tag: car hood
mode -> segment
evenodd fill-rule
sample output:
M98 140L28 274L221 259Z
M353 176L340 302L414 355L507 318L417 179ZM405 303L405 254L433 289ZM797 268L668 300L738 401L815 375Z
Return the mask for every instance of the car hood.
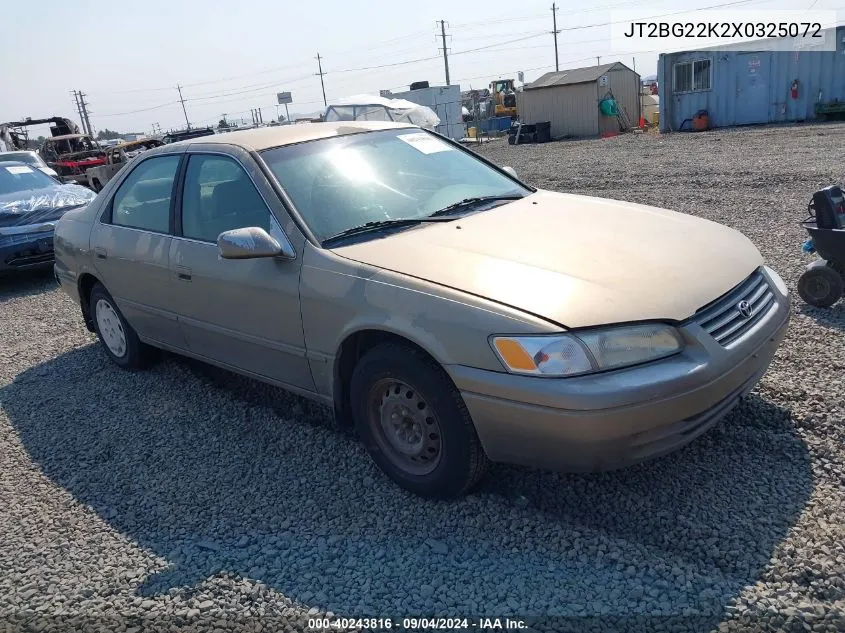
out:
M22 191L0 195L0 227L34 224L57 219L68 210L86 205L94 199L95 195L90 189L76 185L63 185L58 183L53 187Z
M676 212L627 202L543 191L539 191L520 200L449 222L422 225L418 228L332 249L335 253L349 259L423 279L515 307L570 328L654 319L682 321L738 284L763 263L760 253L744 235L723 225Z

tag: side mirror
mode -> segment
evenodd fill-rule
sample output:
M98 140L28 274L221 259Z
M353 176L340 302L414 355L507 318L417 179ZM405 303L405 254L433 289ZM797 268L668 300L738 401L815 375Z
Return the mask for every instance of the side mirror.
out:
M279 242L262 228L258 227L247 227L226 231L220 234L217 241L220 256L225 259L246 259L263 258L283 256L290 257L293 253L288 253Z
M516 171L511 167L510 166L507 166L503 167L503 171L504 171L510 175L515 178L518 178Z

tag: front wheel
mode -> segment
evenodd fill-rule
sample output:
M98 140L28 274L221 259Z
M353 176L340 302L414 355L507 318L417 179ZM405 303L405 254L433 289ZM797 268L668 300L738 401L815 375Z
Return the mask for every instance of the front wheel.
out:
M824 308L830 307L840 299L845 291L845 282L839 272L829 266L816 266L804 272L799 279L797 287L799 295L805 302L815 307Z
M352 409L357 429L367 450L380 469L403 488L421 496L439 498L457 498L471 490L484 476L489 464L461 395L441 367L415 348L399 344L387 343L375 347L362 357L353 371L350 387Z

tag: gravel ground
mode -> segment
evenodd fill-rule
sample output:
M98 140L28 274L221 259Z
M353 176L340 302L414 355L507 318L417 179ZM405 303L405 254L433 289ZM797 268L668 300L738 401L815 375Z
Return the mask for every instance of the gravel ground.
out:
M584 476L496 466L478 493L456 503L414 499L383 478L354 440L333 430L326 410L281 392L199 364L168 357L149 372L132 374L113 367L84 328L75 307L44 274L0 281L0 630L262 630L304 630L310 617L328 611L343 616L382 615L547 616L535 629L689 631L764 629L834 631L845 628L845 457L842 450L845 353L845 303L826 311L807 308L795 297L790 333L760 387L716 429L674 455L624 471ZM799 251L805 236L798 225L813 190L843 180L845 125L825 125L710 132L698 135L631 135L608 140L511 147L499 140L478 150L538 186L659 205L726 223L747 234L792 287L810 257Z

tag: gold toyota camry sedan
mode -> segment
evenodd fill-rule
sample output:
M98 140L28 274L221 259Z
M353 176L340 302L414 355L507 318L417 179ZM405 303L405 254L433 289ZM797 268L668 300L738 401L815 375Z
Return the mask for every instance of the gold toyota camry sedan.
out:
M56 276L111 359L128 370L144 367L157 347L205 361L332 405L340 425L353 425L376 464L399 485L423 496L458 497L481 479L491 461L573 471L595 471L622 467L677 450L713 426L759 381L786 332L789 313L788 289L748 239L730 228L690 216L638 204L537 190L520 181L510 168L500 168L451 141L417 127L386 123L343 122L253 129L190 140L150 150L125 165L88 207L66 213L55 228Z

